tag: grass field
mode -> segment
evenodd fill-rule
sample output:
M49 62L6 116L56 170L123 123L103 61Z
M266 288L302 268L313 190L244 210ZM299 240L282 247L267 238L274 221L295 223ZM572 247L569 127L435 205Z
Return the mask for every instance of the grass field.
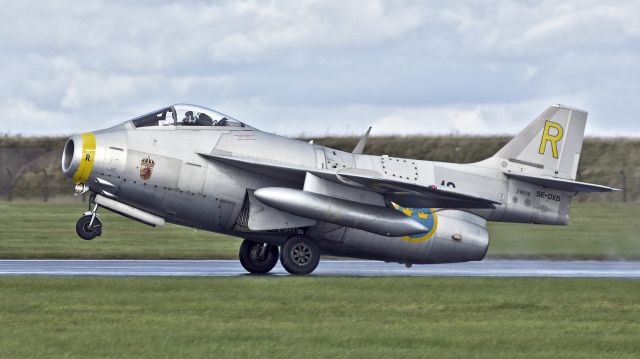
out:
M247 277L240 278L94 278L0 277L0 358L39 357L84 358L88 357L183 358L191 357L284 358L342 357L355 358L389 357L476 358L637 358L640 354L640 320L640 281L556 279L424 278L335 278Z
M172 225L161 228L152 228L103 210L102 215L104 230L103 236L93 241L82 241L75 235L75 222L86 209L86 205L78 202L0 202L0 258L138 258L142 259L161 258L236 258L241 239ZM497 258L581 258L604 259L640 259L640 223L635 216L640 210L640 203L576 203L572 210L572 221L570 226L548 226L494 223L490 223L491 244L487 256Z
M75 233L75 221L87 208L79 202L0 202L0 258L136 258L140 259L163 258L236 258L240 240L236 238L170 225L163 228L152 228L103 210L104 235L93 241L81 241ZM636 214L640 212L640 203L575 203L572 212L572 224L568 226L546 226L496 223L490 224L491 242L488 257L515 258L539 257L550 258L633 259L640 259L640 224Z
M187 258L220 258L237 259L240 239L173 225L168 225L161 228L153 228L104 210L100 211L104 229L101 237L91 241L81 240L75 232L75 222L87 209L86 205L79 202L0 202L0 258L112 258L116 259Z
M490 223L490 248L487 256L506 258L515 257L541 257L563 259L640 259L640 221L638 217L640 210L640 203L579 203L572 204L571 217L571 224L567 226L556 226L528 225L504 223Z

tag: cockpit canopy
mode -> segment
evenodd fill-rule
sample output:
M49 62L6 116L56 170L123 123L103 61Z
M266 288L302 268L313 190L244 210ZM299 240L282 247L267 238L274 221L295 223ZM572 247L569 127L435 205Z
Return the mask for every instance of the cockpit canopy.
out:
M183 104L176 104L176 105L158 110L136 118L131 121L136 128L147 127L184 126L217 126L240 127L250 127L231 117L211 109L193 105Z

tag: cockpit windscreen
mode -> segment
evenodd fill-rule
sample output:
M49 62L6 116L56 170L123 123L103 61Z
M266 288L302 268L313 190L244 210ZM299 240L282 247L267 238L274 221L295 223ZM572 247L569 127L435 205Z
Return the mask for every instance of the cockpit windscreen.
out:
M193 105L178 104L173 106L158 110L131 120L133 124L136 128L147 127L182 126L191 126L204 127L217 126L240 127L246 127L245 124L219 112L202 107Z
M166 108L152 112L134 119L132 121L136 128L145 127L152 127L163 126L175 123L172 107L168 107L170 108Z

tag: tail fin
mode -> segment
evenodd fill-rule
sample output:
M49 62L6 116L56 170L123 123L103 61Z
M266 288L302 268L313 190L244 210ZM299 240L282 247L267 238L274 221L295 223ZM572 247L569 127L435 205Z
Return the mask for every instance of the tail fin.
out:
M546 110L527 127L501 149L494 156L500 159L531 167L530 173L567 179L575 180L583 141L587 112L559 105L553 105Z

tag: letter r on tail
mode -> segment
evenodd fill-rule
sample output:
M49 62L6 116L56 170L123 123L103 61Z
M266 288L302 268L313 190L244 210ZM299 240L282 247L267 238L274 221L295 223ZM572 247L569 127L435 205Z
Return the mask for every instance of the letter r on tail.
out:
M539 154L545 155L547 142L551 143L552 154L554 158L558 159L558 154L557 143L562 139L563 135L563 130L562 126L558 123L550 121L545 121L544 129L539 149ZM552 134L551 131L552 128L556 130L556 134Z

